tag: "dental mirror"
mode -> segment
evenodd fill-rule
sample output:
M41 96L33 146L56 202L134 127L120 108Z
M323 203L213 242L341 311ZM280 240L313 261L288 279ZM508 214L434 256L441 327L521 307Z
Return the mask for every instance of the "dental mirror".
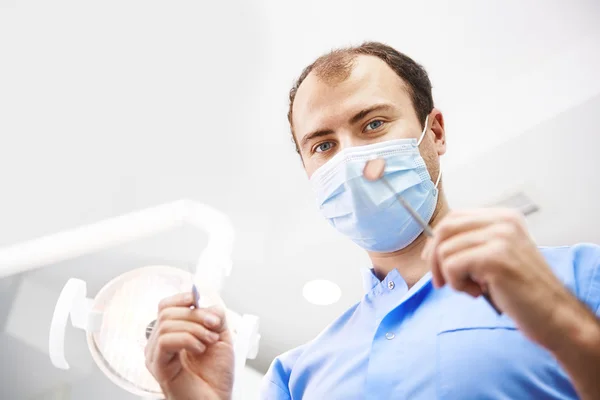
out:
M384 159L378 158L367 161L367 162L363 170L363 177L369 181L374 181L381 180L395 196L400 203L413 218L421 227L426 236L433 237L433 232L431 228L405 199L401 196L397 194L391 185L384 176L384 174L386 163ZM492 300L489 294L485 288L482 288L482 295L499 316L503 313L500 311Z
M367 180L372 181L381 180L389 189L393 194L395 191L391 185L384 176L383 177L386 163L384 159L374 159L368 161L365 166L363 171L363 175ZM426 235L429 237L433 237L433 233L430 227L403 197L397 194L396 193L396 198L407 211L417 222L421 227Z

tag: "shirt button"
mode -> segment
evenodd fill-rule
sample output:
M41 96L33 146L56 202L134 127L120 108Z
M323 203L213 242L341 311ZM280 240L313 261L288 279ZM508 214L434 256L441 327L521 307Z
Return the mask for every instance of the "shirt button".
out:
M388 286L389 290L393 290L395 287L395 283L393 281L389 281L388 284Z
M395 334L391 332L387 332L385 336L387 340L391 340L395 338Z

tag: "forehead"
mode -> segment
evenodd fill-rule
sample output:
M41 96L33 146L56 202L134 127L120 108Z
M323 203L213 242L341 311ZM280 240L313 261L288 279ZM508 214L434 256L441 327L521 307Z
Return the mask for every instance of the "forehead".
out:
M314 72L310 73L298 89L292 110L294 130L298 140L308 133L318 129L327 128L324 125L341 123L355 113L376 104L383 103L390 103L401 109L412 108L412 103L405 83L386 63L377 57L360 55L356 59L350 75L342 81L336 80L329 81L322 79Z

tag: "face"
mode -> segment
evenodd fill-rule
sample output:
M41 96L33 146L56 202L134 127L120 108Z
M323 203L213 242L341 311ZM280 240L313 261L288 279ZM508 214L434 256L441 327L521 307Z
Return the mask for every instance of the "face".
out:
M297 92L293 107L293 122L295 137L299 146L305 168L309 177L337 153L345 148L402 138L420 138L422 129L405 84L386 63L376 57L366 56L359 56L349 77L341 82L325 82L312 73L304 80ZM445 153L445 136L442 114L435 108L429 116L429 121L425 137L420 147L420 151L427 164L431 176L436 178L439 171L439 157Z

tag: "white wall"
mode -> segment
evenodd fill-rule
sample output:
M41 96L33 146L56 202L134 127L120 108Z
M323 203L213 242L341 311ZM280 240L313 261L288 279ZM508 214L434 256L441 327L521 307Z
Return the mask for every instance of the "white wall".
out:
M259 400L259 393L260 385L264 376L264 375L252 368L247 367L243 376L242 389L240 392L242 395L238 398L245 400Z

